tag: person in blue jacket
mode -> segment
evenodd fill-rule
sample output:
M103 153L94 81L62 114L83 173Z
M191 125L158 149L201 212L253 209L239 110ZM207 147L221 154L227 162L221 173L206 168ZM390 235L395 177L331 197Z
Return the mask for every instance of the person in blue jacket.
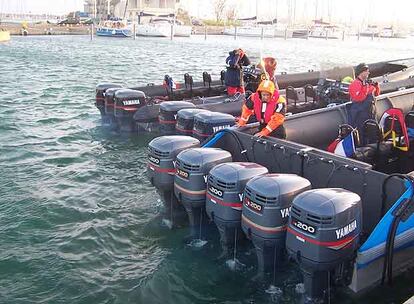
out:
M225 84L227 88L227 93L232 96L238 92L241 93L245 93L243 78L243 72L242 67L250 65L250 61L245 52L240 48L230 52L226 60Z

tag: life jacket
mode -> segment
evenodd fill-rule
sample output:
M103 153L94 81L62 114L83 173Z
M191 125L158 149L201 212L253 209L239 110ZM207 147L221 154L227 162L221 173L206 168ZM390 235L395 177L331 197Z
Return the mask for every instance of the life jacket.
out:
M286 102L284 98L280 96L278 91L274 91L276 92L272 95L270 102L267 102L266 109L264 114L264 118L262 118L262 109L263 103L258 92L255 93L251 95L251 98L254 104L254 111L257 121L258 121L262 124L266 124L270 121L272 116L275 112L277 106L281 106L282 107L286 105L282 104Z
M407 130L403 113L401 109L395 108L391 108L385 111L380 120L379 124L383 130L384 129L386 120L390 116L392 119L390 130L386 130L383 136L384 139L391 137L394 147L403 151L409 151L409 138ZM403 138L400 144L397 137L395 122L396 120L400 124Z

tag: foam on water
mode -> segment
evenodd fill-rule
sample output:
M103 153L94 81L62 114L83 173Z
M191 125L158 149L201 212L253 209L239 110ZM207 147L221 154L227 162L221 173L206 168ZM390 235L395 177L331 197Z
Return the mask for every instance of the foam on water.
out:
M190 247L197 249L199 249L205 246L208 242L209 241L199 239L196 239L192 240L190 243L186 244Z

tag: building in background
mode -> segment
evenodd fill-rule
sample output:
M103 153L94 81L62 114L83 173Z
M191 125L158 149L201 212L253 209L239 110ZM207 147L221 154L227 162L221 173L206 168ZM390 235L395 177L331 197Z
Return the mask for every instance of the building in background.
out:
M127 13L130 18L136 18L140 12L144 12L158 15L163 14L171 14L175 12L180 2L179 0L129 0L128 3Z
M91 16L95 17L95 12L96 14L96 18L99 19L106 19L108 15L108 0L86 0L84 6L84 11L88 13ZM122 1L120 0L110 0L109 3L109 15L114 15L114 14L116 10L120 5ZM96 6L96 13L95 10L95 4Z
M109 0L110 15L118 17L125 17L129 19L136 19L140 12L144 11L143 12L155 14L170 14L175 12L178 7L180 0ZM108 14L108 0L86 0L84 8L85 12L87 12L93 17L95 13L95 2L96 4L96 14L98 19L105 19ZM127 6L126 11L125 8L126 4Z

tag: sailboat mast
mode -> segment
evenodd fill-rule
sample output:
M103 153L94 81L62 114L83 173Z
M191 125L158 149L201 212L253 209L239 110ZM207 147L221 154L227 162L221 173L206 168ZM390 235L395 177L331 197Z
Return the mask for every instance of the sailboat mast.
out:
M107 15L110 16L110 0L107 0Z
M278 23L278 0L276 0L275 3L275 15L276 23Z
M288 0L288 25L291 26L292 24L292 0Z
M293 0L293 24L297 23L296 22L296 0Z
M125 8L123 18L124 20L126 15L128 4L128 0L126 0Z
M259 5L259 0L256 0L256 25L258 21L258 17Z
M94 17L96 20L97 16L97 0L94 0Z

